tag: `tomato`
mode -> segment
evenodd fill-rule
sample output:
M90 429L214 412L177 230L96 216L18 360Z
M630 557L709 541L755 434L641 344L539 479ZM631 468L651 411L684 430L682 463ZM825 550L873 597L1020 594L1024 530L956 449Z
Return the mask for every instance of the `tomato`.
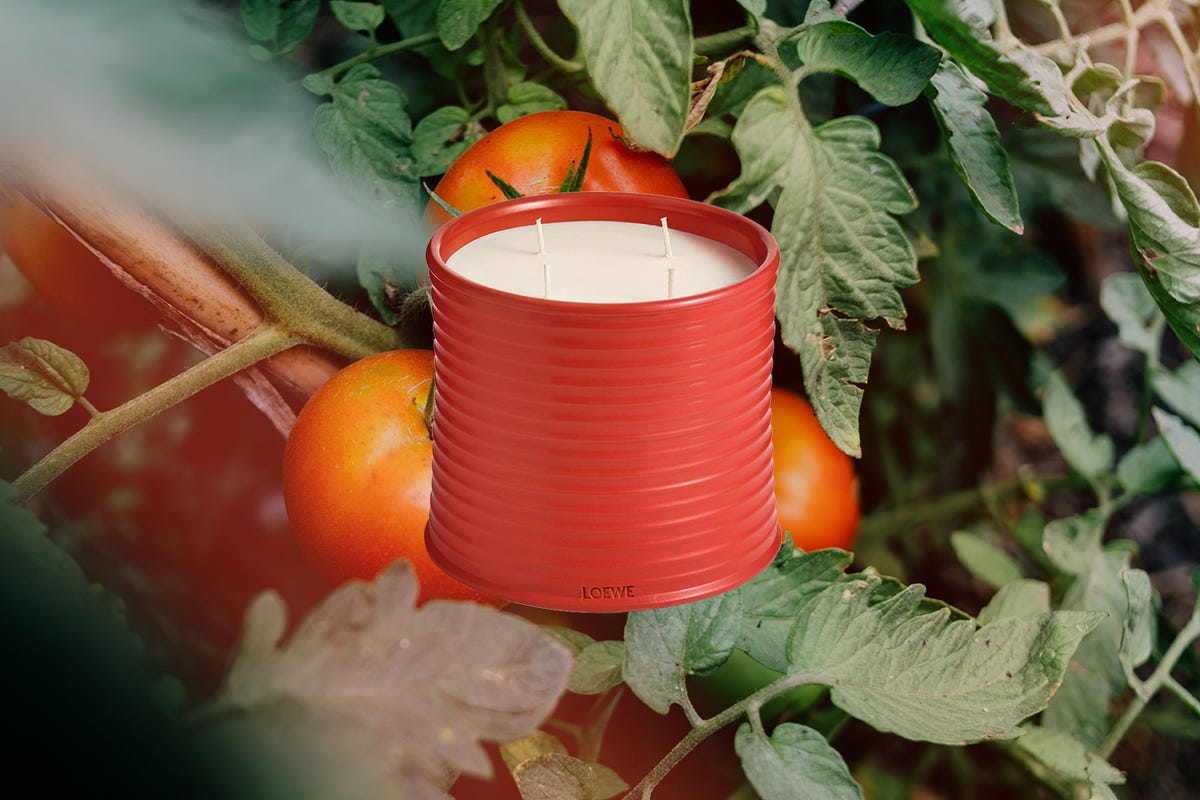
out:
M0 246L37 292L56 313L67 317L81 329L97 329L101 332L140 331L152 328L158 318L150 303L122 284L92 252L50 216L24 196L0 187Z
M777 507L781 525L791 536L796 546L807 551L832 547L847 549L852 545L859 521L858 481L852 460L831 441L821 427L809 403L803 397L776 386L771 393L771 401Z
M489 171L523 195L537 195L557 192L570 171L578 169L590 134L593 141L580 190L646 193L688 198L687 191L669 163L656 153L631 149L625 142L623 129L617 122L591 113L576 111L546 111L519 117L490 132L466 150L451 166L433 190L436 195L458 211L466 211L506 199L503 191L488 175ZM425 220L434 228L451 218L436 202L429 202Z
M285 447L283 463L283 491L288 517L300 548L314 564L337 580L371 580L396 559L408 558L420 584L421 601L436 598L487 600L484 596L447 575L431 559L423 544L431 491L432 445L423 410L432 384L433 354L427 350L400 350L374 355L347 366L318 389L302 408Z

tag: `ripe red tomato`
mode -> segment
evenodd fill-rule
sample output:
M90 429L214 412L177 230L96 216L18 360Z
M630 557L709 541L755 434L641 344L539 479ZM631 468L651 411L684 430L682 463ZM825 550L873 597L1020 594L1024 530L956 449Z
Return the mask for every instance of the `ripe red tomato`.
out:
M432 469L432 445L423 412L432 381L433 353L425 349L384 352L355 362L334 375L305 404L288 439L283 458L283 492L289 520L302 552L317 566L339 580L371 580L396 559L408 558L419 582L421 601L435 598L492 601L447 575L432 561L424 546L424 530L428 519Z
M771 391L771 401L777 507L781 525L791 536L796 546L807 551L832 547L851 549L859 519L858 481L851 458L841 451L826 435L808 402L790 391L777 387Z
M154 326L157 316L149 302L124 286L94 254L51 217L22 195L0 187L0 246L37 292L55 312L67 318L82 330L90 330L93 335L105 332L148 330Z
M488 175L489 171L523 195L537 195L557 192L570 171L579 167L591 131L592 143L581 190L656 194L687 198L687 191L669 163L655 152L632 150L625 142L623 129L617 122L591 113L576 111L546 111L519 117L490 132L466 150L451 166L434 189L436 196L460 211L466 211L506 199L503 191ZM449 220L450 216L435 202L430 201L425 218L432 228Z

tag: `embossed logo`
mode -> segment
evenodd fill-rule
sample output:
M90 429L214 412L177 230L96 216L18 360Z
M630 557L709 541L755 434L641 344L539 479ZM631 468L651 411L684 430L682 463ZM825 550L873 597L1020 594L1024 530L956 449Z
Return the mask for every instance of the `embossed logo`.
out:
M603 586L581 586L581 598L587 600L614 599L620 599L633 598L635 589L634 585L605 585Z

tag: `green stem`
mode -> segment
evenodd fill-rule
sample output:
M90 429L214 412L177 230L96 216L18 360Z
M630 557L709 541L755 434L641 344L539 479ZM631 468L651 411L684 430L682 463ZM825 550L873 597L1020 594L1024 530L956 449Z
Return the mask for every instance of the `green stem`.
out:
M1098 751L1098 755L1107 760L1134 722L1160 688L1173 682L1170 673L1181 656L1200 635L1200 604L1198 604L1187 623L1179 632L1150 677L1139 685L1135 685L1135 697L1114 726Z
M738 49L751 40L757 32L756 28L749 26L742 27L695 38L693 42L693 52L704 55L723 53Z
M785 675L692 728L650 771L645 777L624 796L621 800L649 800L654 789L674 767L705 740L726 726L744 716L752 709L756 710L777 696L796 687L819 682L819 678L811 674Z
M272 319L309 344L329 350L355 360L383 351L404 348L408 345L399 332L353 309L337 299L290 264L249 228L231 226L218 233L199 229L186 232L235 279L259 305L267 319Z
M407 51L426 44L437 42L439 38L437 32L430 32L385 45L371 48L364 52L321 71L320 75L331 81L356 66L373 60L397 53Z
M518 1L515 5L516 17L523 31L533 47L551 66L560 71L568 74L578 72L585 68L581 63L564 58L554 51L544 39L534 25L522 3Z
M264 324L244 338L167 381L113 409L101 413L54 449L13 482L18 503L23 503L81 458L99 446L143 420L184 400L201 390L254 364L301 342L299 337L274 325Z

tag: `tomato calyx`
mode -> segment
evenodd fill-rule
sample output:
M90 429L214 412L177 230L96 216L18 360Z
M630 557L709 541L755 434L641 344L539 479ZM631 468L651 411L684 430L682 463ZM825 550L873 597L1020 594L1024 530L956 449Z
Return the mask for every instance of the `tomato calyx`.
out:
M581 191L593 144L592 133L589 127L585 146L577 167L574 160L569 165L565 176L557 191L560 193ZM516 199L526 196L501 177L489 169L484 171L495 186L502 192L506 199ZM444 211L452 217L460 216L463 212L444 200L432 189L426 186L426 190L429 194L431 199L439 205Z

